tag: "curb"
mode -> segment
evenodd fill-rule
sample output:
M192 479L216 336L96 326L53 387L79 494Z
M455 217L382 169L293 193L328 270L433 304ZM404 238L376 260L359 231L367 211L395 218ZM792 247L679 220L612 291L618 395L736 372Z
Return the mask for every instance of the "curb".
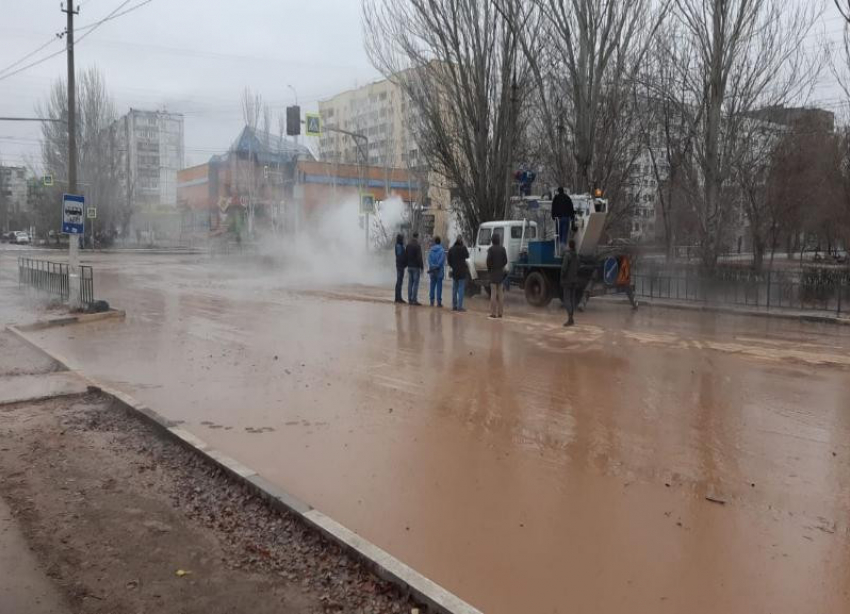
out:
M222 470L260 496L275 508L293 515L312 529L316 530L382 579L393 584L437 614L484 614L475 608L380 548L264 478L255 471L210 446L204 441L127 394L100 383L84 374L64 357L41 347L20 328L7 325L7 330L32 347L64 366L87 382L91 391L98 390L161 431L165 435ZM69 324L74 322L63 322L62 324L32 325L37 328L25 327L28 331Z
M18 330L16 331L32 332L50 328L91 322L109 319L122 319L126 317L126 312L122 310L111 310L102 313L80 314L57 317L27 325L16 327L11 326L6 328L11 331ZM37 350L44 352L45 351L36 345Z
M850 326L850 317L844 317L816 314L794 313L787 313L772 311L738 310L732 307L715 306L703 304L687 304L660 302L647 298L638 296L640 307L644 307L713 313L728 315L769 318L783 320Z

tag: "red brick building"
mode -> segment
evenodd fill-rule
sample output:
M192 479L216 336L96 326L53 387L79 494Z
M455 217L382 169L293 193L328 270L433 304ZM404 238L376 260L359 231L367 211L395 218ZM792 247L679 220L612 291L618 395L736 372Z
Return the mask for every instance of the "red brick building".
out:
M245 128L227 154L212 157L210 162L178 171L178 203L184 212L184 227L190 227L197 234L207 233L215 235L228 231L258 234L273 232L283 233L296 232L299 227L338 203L347 202L356 207L361 192L371 194L378 202L394 195L406 202L420 201L419 184L414 174L402 169L330 163L315 161L308 148Z

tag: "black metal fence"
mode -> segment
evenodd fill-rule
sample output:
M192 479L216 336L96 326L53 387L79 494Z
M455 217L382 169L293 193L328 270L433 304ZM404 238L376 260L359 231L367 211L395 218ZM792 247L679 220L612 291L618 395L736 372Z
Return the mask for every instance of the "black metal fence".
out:
M639 271L634 274L635 292L639 297L741 307L752 309L810 311L840 315L850 313L850 280L846 271L840 269L825 275L819 270L805 270L791 274L776 272L755 273L723 272L710 276L703 275L694 270L667 271L659 270Z
M70 287L69 268L68 264L21 257L18 260L18 284L27 285L64 301L68 301L70 294ZM94 287L93 270L91 266L80 265L80 304L87 305L94 303Z

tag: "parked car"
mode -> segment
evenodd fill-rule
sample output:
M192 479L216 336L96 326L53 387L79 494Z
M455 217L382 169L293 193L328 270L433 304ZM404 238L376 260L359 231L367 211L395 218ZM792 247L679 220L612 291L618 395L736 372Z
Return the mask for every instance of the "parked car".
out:
M14 243L19 244L30 244L30 237L28 233L24 231L15 231L14 234Z
M15 236L15 232L13 231L8 231L10 232L6 232L0 233L0 241L5 242L14 242L16 237Z

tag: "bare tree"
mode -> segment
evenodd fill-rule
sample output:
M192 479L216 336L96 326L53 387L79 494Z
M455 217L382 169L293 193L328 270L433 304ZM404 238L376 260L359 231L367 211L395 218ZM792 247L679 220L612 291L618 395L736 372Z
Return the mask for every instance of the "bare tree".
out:
M77 129L79 187L89 203L98 207L98 221L106 228L121 227L133 212L121 210L121 176L120 161L122 157L114 128L117 117L114 103L107 89L105 80L97 68L91 68L81 72L77 79ZM43 165L46 171L54 176L56 182L61 185L67 183L67 124L58 122L43 122L41 126L42 134L41 148ZM67 120L67 98L65 81L60 79L53 84L46 102L37 106L37 112L40 116Z
M596 0L496 0L519 37L535 81L540 119L549 136L539 142L544 149L543 158L549 160L550 175L561 180L570 177L575 191L586 191L595 185L611 187L608 183L615 176L623 177L624 160L620 155L632 150L627 144L638 134L632 123L632 82L650 42L665 18L669 5L669 0L633 0L627 3Z
M476 228L480 223L503 216L509 197L514 147L530 77L520 50L517 36L492 2L476 0L363 0L363 10L367 52L372 62L385 76L399 85L412 106L406 120L414 122L417 144L432 168L449 181L466 230Z
M723 192L730 189L746 131L753 121L751 113L762 108L779 107L801 99L812 85L817 73L812 57L802 46L802 41L810 32L818 15L815 7L801 4L795 8L778 0L676 0L675 17L681 25L686 44L673 46L681 52L693 54L690 62L678 62L688 70L680 74L684 96L679 105L686 114L690 130L695 134L693 171L689 177L699 227L703 265L710 268L715 266L722 242L723 234L732 220L729 194Z

